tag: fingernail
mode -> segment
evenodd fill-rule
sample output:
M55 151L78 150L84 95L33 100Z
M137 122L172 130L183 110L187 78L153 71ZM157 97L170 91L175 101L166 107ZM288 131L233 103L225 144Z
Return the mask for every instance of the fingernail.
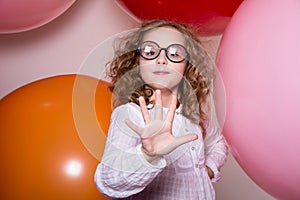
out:
M196 133L195 136L195 140L198 139L198 135Z

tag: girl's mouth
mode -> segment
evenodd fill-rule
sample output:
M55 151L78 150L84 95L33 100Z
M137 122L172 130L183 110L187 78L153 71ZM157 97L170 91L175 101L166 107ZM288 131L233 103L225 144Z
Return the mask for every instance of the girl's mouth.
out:
M170 72L164 71L154 71L153 74L158 75L165 75L170 74Z

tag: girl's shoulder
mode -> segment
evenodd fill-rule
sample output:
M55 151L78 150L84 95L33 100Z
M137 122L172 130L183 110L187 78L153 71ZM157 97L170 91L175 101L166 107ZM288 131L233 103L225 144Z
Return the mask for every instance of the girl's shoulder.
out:
M136 112L140 111L140 107L136 104L131 102L128 103L120 105L113 109L113 113L116 112L123 112L124 110Z
M124 116L136 116L140 117L141 115L140 107L137 104L133 103L129 102L131 103L128 103L120 105L113 109L111 117L113 118L117 118L116 117L121 115Z

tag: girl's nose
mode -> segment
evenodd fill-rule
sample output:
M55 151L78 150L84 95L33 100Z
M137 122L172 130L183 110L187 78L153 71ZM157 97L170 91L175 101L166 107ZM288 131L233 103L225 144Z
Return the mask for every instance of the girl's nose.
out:
M168 62L166 55L166 52L165 51L161 51L159 56L157 57L156 62L158 64L167 64Z

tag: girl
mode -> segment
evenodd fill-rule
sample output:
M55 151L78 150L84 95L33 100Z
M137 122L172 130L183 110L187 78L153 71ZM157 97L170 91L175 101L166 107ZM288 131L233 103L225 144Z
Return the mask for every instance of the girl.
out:
M163 20L155 20L142 23L141 28L121 40L119 48L116 52L114 59L109 63L109 75L112 81L111 89L115 97L114 102L115 108L113 112L104 154L95 174L95 183L100 192L115 199L188 200L200 199L205 200L215 199L215 194L212 184L220 178L220 169L226 159L228 151L227 146L213 115L212 98L211 89L214 77L213 72L214 66L200 44L192 29L185 25Z

